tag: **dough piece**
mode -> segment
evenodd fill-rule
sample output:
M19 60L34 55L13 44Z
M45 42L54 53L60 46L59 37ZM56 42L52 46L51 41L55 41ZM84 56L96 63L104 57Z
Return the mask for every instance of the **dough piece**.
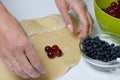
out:
M20 23L25 27L23 27L25 30L30 39L34 45L36 49L39 54L44 65L46 70L46 73L41 75L39 78L35 79L23 79L19 77L14 75L9 72L8 71L2 62L0 62L0 72L1 70L0 76L0 80L55 80L63 75L73 66L79 62L81 53L80 55L79 43L80 39L74 34L69 31L65 24L60 15L54 14L48 16L47 17L41 18L30 20L25 20ZM59 46L63 53L63 56L61 57L56 57L52 59L48 58L48 57L45 51L44 50L45 46L50 45L50 46L55 45L55 44Z

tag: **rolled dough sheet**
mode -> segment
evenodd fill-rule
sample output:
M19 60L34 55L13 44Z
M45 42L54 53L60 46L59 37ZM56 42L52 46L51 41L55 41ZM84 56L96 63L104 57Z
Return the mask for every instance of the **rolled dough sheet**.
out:
M20 77L10 73L6 68L4 64L0 60L0 72L1 70L0 76L0 80L55 80L63 75L73 66L79 62L81 54L80 55L79 44L80 39L73 33L70 32L66 26L61 16L57 14L52 14L43 18L39 18L30 20L25 20L21 21L21 24L32 42L40 56L43 63L45 67L46 71L46 73L41 75L39 78L35 79L26 79L20 78ZM52 59L48 58L46 52L44 50L45 46L49 45L50 46L55 45L55 44L59 46L63 53L63 56L61 57L56 57Z

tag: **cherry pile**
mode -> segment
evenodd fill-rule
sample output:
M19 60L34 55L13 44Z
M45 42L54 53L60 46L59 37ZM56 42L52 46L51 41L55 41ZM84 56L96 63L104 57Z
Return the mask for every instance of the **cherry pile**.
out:
M106 62L110 61L115 60L118 58L120 58L120 45L116 46L115 45L114 43L110 44L107 42L103 40L102 40L97 36L93 38L89 36L85 38L82 42L82 47L81 51L87 56L91 58L96 60L100 60Z
M50 46L46 46L45 48L45 52L46 52L48 57L50 58L54 58L55 56L60 57L63 55L62 50L57 46L59 45L53 45L52 47Z
M109 6L106 8L102 9L103 11L112 16L120 19L120 0L116 1L118 2L111 2L110 6Z

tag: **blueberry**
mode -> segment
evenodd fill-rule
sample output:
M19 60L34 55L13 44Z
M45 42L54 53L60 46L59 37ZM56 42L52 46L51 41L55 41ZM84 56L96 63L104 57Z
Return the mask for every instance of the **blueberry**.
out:
M111 46L112 47L114 47L116 45L112 43Z
M120 46L115 46L113 49L115 52L118 58L119 56L120 58Z

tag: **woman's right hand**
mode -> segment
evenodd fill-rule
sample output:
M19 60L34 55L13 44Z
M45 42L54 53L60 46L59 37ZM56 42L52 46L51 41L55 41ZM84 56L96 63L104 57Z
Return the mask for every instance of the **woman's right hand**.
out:
M90 35L92 31L93 23L94 23L92 18L89 12L88 11L86 4L81 0L55 0L56 2L56 4L61 14L62 15L65 22L67 24L70 31L73 32L73 25L69 12L70 8L71 9L75 12L79 19L81 23L80 27L78 28L76 32L78 33L79 37L83 38L87 36L89 34Z
M0 5L0 57L1 59L4 63L10 72L14 73L24 78L31 78L29 77L35 78L40 76L40 74L45 72L44 68L40 59L36 52L36 51L28 37L26 35L24 31L19 23L5 8L1 2Z

